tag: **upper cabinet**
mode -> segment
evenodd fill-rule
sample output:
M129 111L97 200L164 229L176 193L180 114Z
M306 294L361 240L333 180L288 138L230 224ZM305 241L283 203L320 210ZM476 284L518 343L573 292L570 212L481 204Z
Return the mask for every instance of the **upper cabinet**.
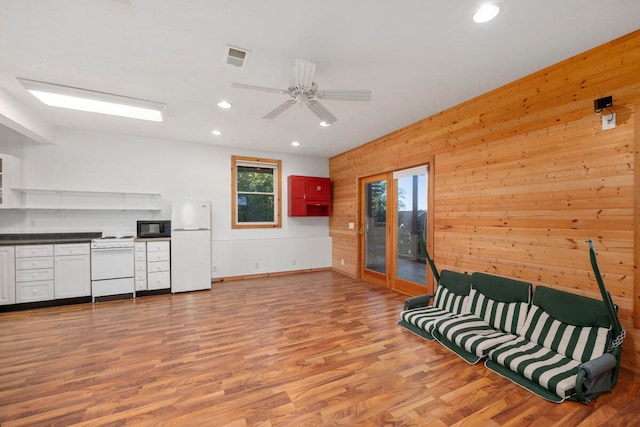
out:
M330 183L330 178L300 176L293 175L288 177L288 216L330 216L330 200L331 196Z
M22 185L22 161L18 158L5 154L0 154L0 208L14 208L19 206L20 200L16 193L13 189Z

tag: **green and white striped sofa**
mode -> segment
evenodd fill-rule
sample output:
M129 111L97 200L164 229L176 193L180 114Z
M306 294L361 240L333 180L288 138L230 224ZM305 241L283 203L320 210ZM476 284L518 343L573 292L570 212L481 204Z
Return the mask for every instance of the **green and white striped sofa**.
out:
M443 270L440 275L437 289L435 295L423 295L406 299L398 324L428 340L433 340L431 333L434 323L438 320L467 312L468 299L470 293L472 276L448 270ZM429 304L433 298L433 306Z
M611 340L611 322L605 305L601 301L541 286L535 288L532 305L523 327L518 331L516 339L498 346L489 351L486 367L550 401L559 402L568 399L584 401L576 394L584 392L583 375L579 375L580 368L590 363L608 372L603 384L610 389L615 380L611 381L612 375L617 376L619 361L607 351Z
M468 362L474 364L485 358L486 367L547 400L558 403L567 400L588 403L600 395L610 392L615 385L619 374L622 346L626 333L617 315L617 308L605 287L597 263L593 241L589 240L591 262L602 298L598 300L538 285L532 297L532 284L483 273L462 274L444 270L441 277L429 257L431 267L439 284L433 306L428 306L433 296L427 295L407 299L398 324L430 340L435 339Z
M517 339L517 333L524 325L532 295L532 284L521 281L483 273L476 272L472 274L471 287L467 308L463 314L439 319L433 324L431 333L439 342L469 363L474 364L486 357L491 350L500 345Z

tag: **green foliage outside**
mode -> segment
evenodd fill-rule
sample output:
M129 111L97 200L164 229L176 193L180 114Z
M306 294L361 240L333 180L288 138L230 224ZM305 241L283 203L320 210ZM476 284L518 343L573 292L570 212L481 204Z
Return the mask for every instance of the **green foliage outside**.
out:
M238 222L274 222L274 205L275 201L274 186L274 170L271 168L267 168L244 166L238 166L237 171L237 208Z

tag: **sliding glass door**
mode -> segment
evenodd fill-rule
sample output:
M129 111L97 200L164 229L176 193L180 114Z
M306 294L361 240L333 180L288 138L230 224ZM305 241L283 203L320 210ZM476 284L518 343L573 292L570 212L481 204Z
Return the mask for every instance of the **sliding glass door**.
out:
M429 166L422 166L393 173L395 191L394 240L394 277L392 283L393 288L403 292L413 294L426 293L428 270L426 259L428 236L428 211L427 207L428 193L427 189Z
M360 273L361 277L367 280L382 284L387 285L387 271L388 247L387 238L388 222L387 218L388 178L387 173L363 179L361 183L360 244L361 264Z
M429 230L433 222L428 208L431 195L429 187L429 164L419 167L363 178L360 182L360 240L360 277L366 280L381 284L407 294L414 295L426 293L433 289L431 275L428 269L427 254L431 241Z

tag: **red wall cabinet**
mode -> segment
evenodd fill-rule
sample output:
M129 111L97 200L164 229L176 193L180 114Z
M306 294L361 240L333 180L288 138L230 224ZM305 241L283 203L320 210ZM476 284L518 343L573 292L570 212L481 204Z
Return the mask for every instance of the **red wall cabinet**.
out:
M292 175L288 177L288 216L330 216L330 178L313 177Z

